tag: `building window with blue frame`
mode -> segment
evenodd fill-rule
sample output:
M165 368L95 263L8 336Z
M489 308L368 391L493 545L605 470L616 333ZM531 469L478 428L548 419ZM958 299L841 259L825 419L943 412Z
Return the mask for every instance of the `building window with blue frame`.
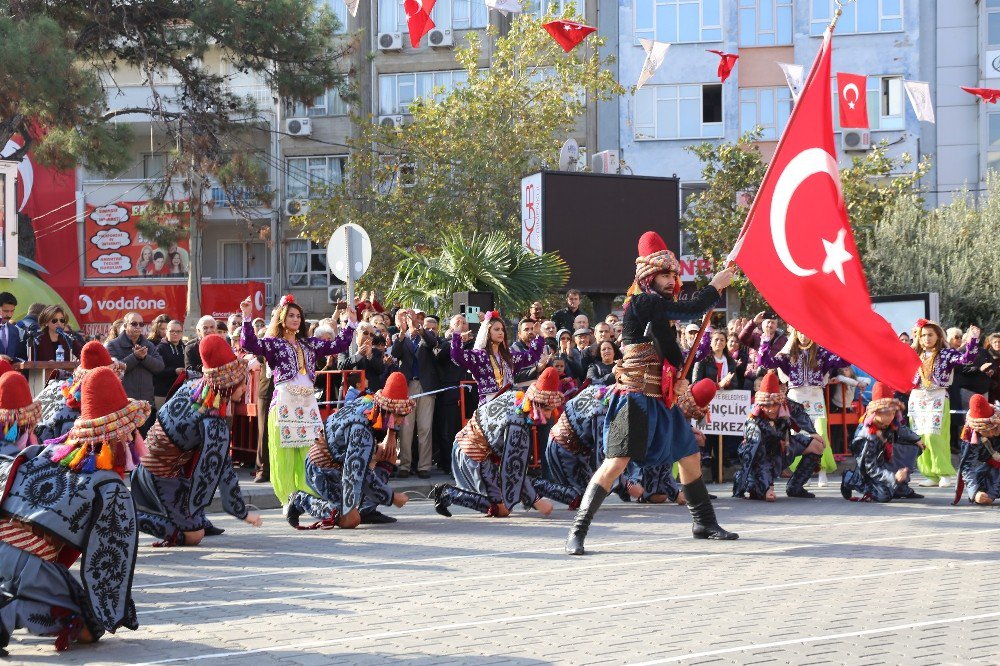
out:
M690 84L686 85L665 85L645 86L635 94L634 138L638 141L649 140L718 138L724 135L723 121L722 84Z
M988 113L988 138L987 163L987 169L995 171L1000 171L1000 112Z
M853 3L844 4L843 13L837 24L836 32L840 34L855 34L903 31L903 0L857 0ZM835 8L835 0L812 0L810 34L814 36L822 35L834 16Z
M664 42L677 43L712 42L722 41L721 0L634 0L634 37L637 44L640 37Z
M787 124L792 108L791 93L786 86L780 87L756 88L740 88L740 132L745 133L751 131L756 127L760 127L762 131L761 139L767 141L774 141L778 139Z
M431 17L436 27L443 30L454 29L483 29L489 24L488 10L482 0L439 0L432 9ZM378 31L384 33L408 33L408 28L403 3L396 0L378 0ZM343 6L343 0L336 0Z
M898 75L888 75L886 76L868 76L866 86L866 100L870 129L886 131L905 129L905 92L903 86L903 77ZM833 82L833 93L834 105L833 114L836 131L840 131L839 120L839 100L836 81L834 77Z
M996 46L1000 45L1000 0L986 0L985 4L986 12L987 38L987 44L991 46Z
M454 70L450 71L438 71L379 75L379 115L410 114L410 105L417 99L433 97L439 99L459 85L468 80L468 73L464 70Z
M792 0L739 0L739 44L742 47L786 45L792 44L793 25L793 11Z

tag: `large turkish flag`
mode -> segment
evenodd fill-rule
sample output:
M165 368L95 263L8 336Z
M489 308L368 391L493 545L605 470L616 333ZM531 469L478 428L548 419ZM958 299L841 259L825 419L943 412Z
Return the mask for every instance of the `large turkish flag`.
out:
M751 208L739 240L730 256L783 319L819 344L851 361L879 380L901 391L908 392L920 361L913 350L901 342L889 324L873 310L867 284L843 200L834 143L830 74L831 36L828 32Z
M407 21L408 30L412 47L417 48L423 36L436 26L431 18L430 14L435 4L436 0L404 0L403 6Z

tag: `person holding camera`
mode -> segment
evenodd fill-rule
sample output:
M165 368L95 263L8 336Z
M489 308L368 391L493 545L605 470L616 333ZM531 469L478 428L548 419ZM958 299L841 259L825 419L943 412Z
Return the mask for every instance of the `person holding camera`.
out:
M392 344L390 354L399 361L399 370L407 378L409 395L413 396L441 388L436 359L433 353L440 343L436 334L424 327L425 313L412 310L399 310L396 318L399 332ZM429 478L432 464L432 425L436 395L428 395L416 398L414 411L407 416L402 428L399 452L399 468L397 473L400 478L407 478L411 472L413 435L416 428L419 447L417 465L417 475L421 478Z
M107 349L112 358L123 362L126 367L122 381L127 396L134 400L144 400L152 405L155 400L155 392L154 381L155 375L163 370L164 363L154 344L142 335L144 324L142 315L137 312L130 312L124 318L124 328L120 335L106 344ZM143 438L154 421L155 413L150 413L149 417L139 430Z

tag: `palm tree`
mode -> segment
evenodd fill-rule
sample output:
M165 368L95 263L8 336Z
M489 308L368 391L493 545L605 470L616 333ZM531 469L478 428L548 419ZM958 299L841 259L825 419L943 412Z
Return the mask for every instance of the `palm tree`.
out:
M391 301L410 304L426 311L444 315L450 312L453 293L463 291L481 291L494 293L497 307L505 314L526 312L531 302L565 285L569 276L569 267L557 253L534 254L503 232L473 233L469 238L456 231L442 235L440 254L429 256L395 247L404 258L399 262L388 296Z

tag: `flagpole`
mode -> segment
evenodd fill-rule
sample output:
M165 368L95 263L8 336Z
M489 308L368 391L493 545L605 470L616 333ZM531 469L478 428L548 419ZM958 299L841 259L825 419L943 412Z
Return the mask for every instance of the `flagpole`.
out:
M680 378L685 378L693 362L696 350L700 344L714 309L707 310L704 316L701 325L683 366ZM751 206L734 246L733 250L728 254L723 269L731 268L735 263L732 258L741 244L750 219L750 215L756 207L756 195ZM842 15L844 5L855 2L857 0L835 0L836 7L833 18L825 32L826 35L832 35L838 21ZM803 84L803 89L810 82L811 78Z

